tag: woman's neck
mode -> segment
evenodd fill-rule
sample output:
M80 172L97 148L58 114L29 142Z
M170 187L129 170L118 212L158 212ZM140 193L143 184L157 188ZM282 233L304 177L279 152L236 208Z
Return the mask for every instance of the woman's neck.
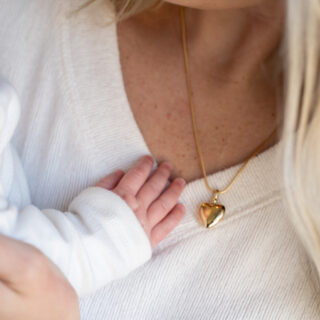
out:
M264 69L260 66L270 61L269 56L276 48L281 32L281 22L279 10L271 17L271 13L253 8L244 10L204 11L185 9L188 38L191 81L196 110L199 138L203 151L207 173L215 172L220 169L247 159L255 149L272 132L276 125L276 108L281 97L276 94L284 92L278 82L264 75L271 75L270 68ZM202 175L194 139L186 85L179 15L179 7L166 4L161 9L150 10L123 21L117 26L123 78L130 106L149 148L158 161L165 159L174 163L175 175L182 175L188 182Z
M235 80L248 81L254 80L261 75L265 76L273 68L268 68L274 61L272 57L278 47L282 35L284 18L284 4L282 0L267 0L256 6L244 8L237 8L222 10L204 10L185 8L185 15L188 40L189 54L198 65L206 66L209 77L215 77L220 81L224 78ZM151 10L139 15L138 19L149 28L156 28L159 39L170 32L177 29L176 36L180 37L178 14L179 7L165 2L158 10Z

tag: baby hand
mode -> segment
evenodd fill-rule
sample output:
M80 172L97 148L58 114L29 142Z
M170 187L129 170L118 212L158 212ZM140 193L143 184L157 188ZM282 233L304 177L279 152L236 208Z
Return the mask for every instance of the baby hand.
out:
M137 218L140 222L150 240L152 249L169 234L178 224L185 212L185 208L183 204L177 202L184 188L186 183L183 178L175 178L170 184L166 190L162 193L170 176L170 173L172 168L170 163L166 161L162 162L149 177L151 171L153 167L153 158L147 155L140 158L130 170L126 174L121 170L115 171L98 182L96 186L110 190L120 196L129 206L134 212Z

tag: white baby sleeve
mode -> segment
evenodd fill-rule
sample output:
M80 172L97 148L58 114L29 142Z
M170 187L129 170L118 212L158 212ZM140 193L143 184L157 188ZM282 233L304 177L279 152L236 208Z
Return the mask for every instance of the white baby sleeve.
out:
M31 204L19 209L15 204L8 202L7 198L13 183L12 179L20 175L20 180L19 188L25 192L25 197L29 198L29 191L27 183L23 183L24 173L18 156L10 141L18 121L20 113L20 106L18 96L12 86L0 77L0 233L31 244L38 248L59 267L75 289L79 296L89 294L105 285L111 281L123 277L149 260L152 255L152 248L149 240L142 226L132 210L121 197L108 190L98 187L90 187L85 189L72 200L68 207L68 212L63 212L53 209L46 209L42 210Z

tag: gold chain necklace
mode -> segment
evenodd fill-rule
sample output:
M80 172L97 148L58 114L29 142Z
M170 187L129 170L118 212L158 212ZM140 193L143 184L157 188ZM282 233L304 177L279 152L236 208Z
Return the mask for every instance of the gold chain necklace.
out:
M209 186L207 178L197 132L197 128L195 118L194 105L192 93L191 89L191 85L189 69L189 63L187 51L186 30L185 24L184 7L180 6L180 11L182 38L185 65L186 79L187 86L192 118L193 127L193 131L198 153L206 187L212 192L213 196L209 202L203 202L200 206L198 212L199 217L201 222L204 227L209 228L217 224L223 217L225 213L225 206L218 202L218 195L224 193L228 190L244 168L248 163L263 147L273 136L277 131L277 126L264 142L259 145L258 147L251 155L243 164L229 184L223 190L213 189Z

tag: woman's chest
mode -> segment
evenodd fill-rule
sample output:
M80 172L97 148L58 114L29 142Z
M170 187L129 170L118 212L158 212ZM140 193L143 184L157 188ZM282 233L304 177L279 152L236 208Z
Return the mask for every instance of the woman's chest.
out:
M181 48L175 45L169 46L162 50L156 50L146 41L131 39L137 36L124 25L118 26L118 36L121 66L124 85L130 107L136 122L151 153L158 162L165 160L170 161L173 165L172 177L181 176L188 182L203 177L194 129L198 137L198 145L203 156L205 168L208 175L241 162L248 158L261 142L271 133L275 126L275 108L274 93L271 88L262 83L255 90L244 85L238 85L210 79L203 70L191 69L191 82L194 100L194 112L193 116L190 108ZM275 140L265 145L263 150L274 144ZM129 34L132 42L127 39ZM196 128L193 126L193 118Z

